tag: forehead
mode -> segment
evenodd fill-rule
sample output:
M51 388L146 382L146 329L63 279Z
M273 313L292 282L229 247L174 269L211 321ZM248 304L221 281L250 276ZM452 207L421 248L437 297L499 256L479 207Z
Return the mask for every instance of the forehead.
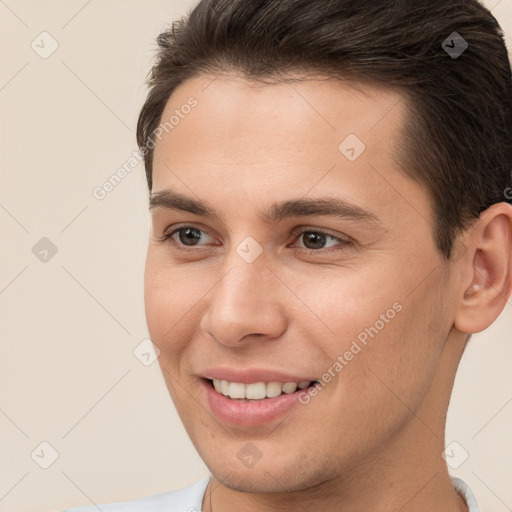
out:
M266 199L283 200L305 194L314 189L323 194L336 192L348 198L357 198L361 204L378 205L384 209L410 209L412 205L397 205L397 195L407 195L411 204L425 203L426 197L414 182L402 172L395 154L396 144L400 137L406 114L406 99L401 93L381 86L322 77L268 84L252 81L237 75L198 76L181 84L170 97L161 118L161 127L167 125L156 145L153 163L153 192L169 187L203 198L210 197L212 193L228 195L239 194L257 199L261 207ZM424 214L428 215L428 203Z
M401 93L379 86L325 78L308 79L268 84L252 81L237 75L198 76L181 84L170 97L161 118L161 126L167 127L155 150L154 158L157 165L162 158L182 159L202 156L218 161L249 164L262 159L275 157L299 160L305 156L309 159L321 154L335 163L342 156L355 156L340 150L340 143L347 139L358 144L355 150L358 154L364 147L380 152L380 157L390 157L404 119L405 99Z
M265 137L267 144L262 150L267 151L275 147L284 150L302 142L312 141L318 148L318 139L325 139L326 145L352 132L371 144L386 135L392 137L399 130L404 118L405 99L402 93L378 85L321 77L307 79L295 77L289 81L268 84L254 81L237 75L220 75L216 76L201 76L186 81L175 90L169 99L161 119L162 124L179 114L181 126L173 126L172 135L187 135L187 125L195 121L193 129L202 131L208 138L205 143L228 136L221 149L226 147L229 140L232 147L238 140L246 150L253 140L252 149ZM198 103L192 110L187 107L192 98ZM285 147L282 143L285 139L289 142ZM192 121L184 122L188 116Z

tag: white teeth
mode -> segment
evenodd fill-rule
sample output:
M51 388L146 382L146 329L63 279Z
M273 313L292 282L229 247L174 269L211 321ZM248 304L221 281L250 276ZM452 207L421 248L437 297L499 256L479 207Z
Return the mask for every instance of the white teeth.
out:
M230 395L229 394L229 382L224 380L222 380L221 382L220 380L221 392L222 394L226 396Z
M272 398L276 397L280 395L282 391L282 384L278 382L269 382L266 387L266 395L268 398Z
M237 383L231 382L229 384L229 395L231 398L238 399L244 399L245 397L245 385L241 383Z
M266 397L266 387L265 383L261 382L259 383L255 383L249 384L245 386L245 398L250 399L262 399Z
M297 383L293 382L288 382L282 386L282 391L287 394L293 393L296 391L297 387Z
M289 394L293 393L298 389L303 389L310 385L310 381L280 383L275 381L266 383L262 382L247 384L231 382L224 380L213 379L213 384L216 391L233 399L261 400L267 398L279 397L282 393Z

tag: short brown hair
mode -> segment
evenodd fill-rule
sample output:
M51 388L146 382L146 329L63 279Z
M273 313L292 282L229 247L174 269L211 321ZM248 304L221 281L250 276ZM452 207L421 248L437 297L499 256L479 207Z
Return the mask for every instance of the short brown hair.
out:
M192 12L158 36L159 53L148 78L149 91L137 123L137 143L143 151L148 188L151 193L153 148L146 147L159 124L165 106L173 91L186 80L200 75L235 71L253 80L270 79L276 82L286 81L286 71L317 72L327 76L383 84L404 94L408 111L407 120L396 149L402 169L426 188L432 201L434 218L433 235L439 251L449 260L454 238L469 222L494 203L511 202L512 164L512 79L509 59L501 28L491 13L476 0L235 0L201 0ZM461 55L455 55L448 50L455 46L455 42L469 45Z

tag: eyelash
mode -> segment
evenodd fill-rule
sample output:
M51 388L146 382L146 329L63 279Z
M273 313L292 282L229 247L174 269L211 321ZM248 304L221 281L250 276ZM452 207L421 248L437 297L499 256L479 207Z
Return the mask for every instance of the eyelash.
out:
M341 247L336 248L318 249L310 249L303 247L296 247L300 250L309 254L314 254L331 252L336 251L345 251L349 246L353 245L353 241L349 239L344 239L333 235L320 229L309 229L309 228L301 231L295 236L294 243L302 236L307 233L319 234L336 240L342 244ZM192 246L188 247L174 240L174 235L185 229L190 228L208 236L208 232L190 225L184 225L174 229L170 233L165 233L161 236L157 238L157 242L164 243L166 242L171 244L179 250L186 251L196 251L198 246Z

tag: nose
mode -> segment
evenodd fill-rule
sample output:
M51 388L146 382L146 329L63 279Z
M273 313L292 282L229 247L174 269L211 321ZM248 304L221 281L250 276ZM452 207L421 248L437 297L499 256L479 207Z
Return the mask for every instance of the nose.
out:
M270 269L262 257L251 263L247 263L235 253L230 260L229 270L211 292L209 306L201 320L200 328L223 345L237 347L255 340L263 341L269 339L277 338L285 332L287 325L283 304L279 300L279 292L282 285Z

